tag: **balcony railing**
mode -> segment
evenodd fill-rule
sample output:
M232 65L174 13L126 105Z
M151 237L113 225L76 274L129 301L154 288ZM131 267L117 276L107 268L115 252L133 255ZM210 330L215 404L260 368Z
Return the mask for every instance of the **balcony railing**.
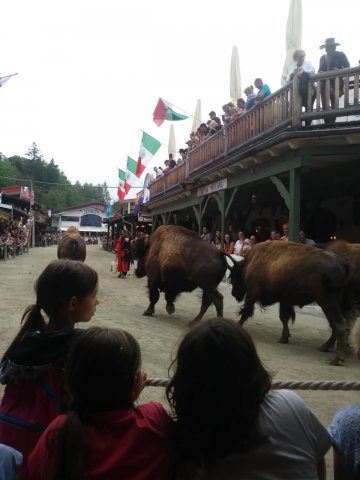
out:
M295 76L293 81L278 90L259 105L242 115L218 132L189 152L187 163L178 166L171 170L163 177L154 181L150 188L151 199L167 191L183 182L190 176L205 165L211 165L235 153L240 153L254 143L270 136L275 132L284 130L288 127L300 127L303 121L310 121L318 119L330 119L334 117L348 117L354 115L360 115L359 94L359 81L360 67L356 67L317 74L309 77L307 89L308 93L306 110L302 111L302 101L299 91L299 79Z

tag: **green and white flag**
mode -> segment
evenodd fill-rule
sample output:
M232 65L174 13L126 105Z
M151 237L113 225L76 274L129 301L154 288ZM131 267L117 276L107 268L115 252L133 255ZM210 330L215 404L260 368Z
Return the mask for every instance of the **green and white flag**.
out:
M124 171L120 169L118 169L119 186L122 189L124 189L125 179L126 175Z
M140 178L140 177L147 166L160 147L161 143L149 135L144 132L143 135L141 144L139 154L136 171L136 177Z
M153 113L153 121L158 125L156 126L161 126L164 120L173 121L185 120L190 116L181 114L175 111L172 104L161 98L160 97Z
M127 156L127 169L125 175L125 180L124 189L127 195L137 178L136 175L137 166L137 162L131 158Z

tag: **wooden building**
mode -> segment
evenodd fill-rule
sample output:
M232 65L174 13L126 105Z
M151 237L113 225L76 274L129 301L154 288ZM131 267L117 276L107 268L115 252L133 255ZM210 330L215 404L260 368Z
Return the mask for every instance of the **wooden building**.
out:
M194 228L198 231L205 225L214 229L216 225L223 233L229 222L262 240L268 238L271 228L281 229L283 223L289 223L290 239L297 240L299 230L304 229L308 236L319 242L324 242L333 237L344 238L350 241L360 241L360 125L359 80L360 67L315 74L309 81L307 108L302 111L297 78L274 93L261 104L235 120L194 149L190 151L186 162L173 169L163 177L155 180L150 187L150 198L146 206L147 213L152 215L154 228L161 224L179 224ZM333 109L329 104L333 99Z

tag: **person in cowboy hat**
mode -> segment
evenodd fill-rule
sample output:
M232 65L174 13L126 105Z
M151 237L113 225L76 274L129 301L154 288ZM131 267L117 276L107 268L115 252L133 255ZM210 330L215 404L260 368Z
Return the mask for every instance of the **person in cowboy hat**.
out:
M336 51L336 47L340 45L339 43L335 42L335 38L327 38L324 44L320 46L320 50L325 48L326 54L321 56L320 61L319 68L319 72L323 72L345 68L349 68L350 64L345 54L346 53ZM335 79L330 79L330 105L332 109L334 108L335 98ZM322 82L321 89L322 104L326 106L325 97L325 82ZM340 78L339 87L339 96L343 95L344 82L342 78ZM337 117L332 116L325 119L325 123L333 123Z

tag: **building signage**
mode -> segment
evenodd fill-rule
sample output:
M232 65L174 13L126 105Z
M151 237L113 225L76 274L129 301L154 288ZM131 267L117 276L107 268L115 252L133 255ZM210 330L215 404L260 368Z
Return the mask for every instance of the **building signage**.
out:
M88 208L86 209L80 209L79 211L85 214L100 214L100 215L104 213L105 212L100 211L99 209L93 208Z
M138 221L142 222L146 222L151 223L152 221L152 216L150 215L139 215L138 217Z
M225 178L211 184L198 188L197 193L198 197L206 195L213 193L217 191L223 190L227 188L227 178Z

